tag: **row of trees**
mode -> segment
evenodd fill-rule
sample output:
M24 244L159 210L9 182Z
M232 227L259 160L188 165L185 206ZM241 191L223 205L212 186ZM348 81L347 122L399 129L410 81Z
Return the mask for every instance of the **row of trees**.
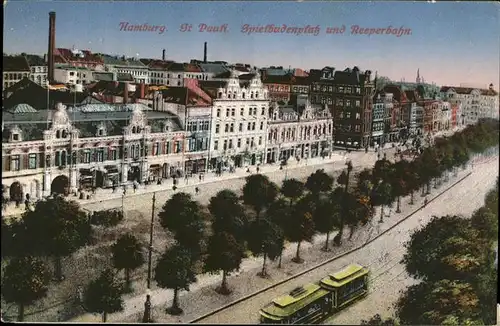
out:
M223 280L218 292L228 293L227 278L228 274L238 269L248 250L257 256L263 256L263 267L260 275L266 277L266 261L278 259L280 267L285 241L298 243L294 262L300 262L300 246L303 241L311 241L315 233L327 233L327 239L324 249L328 251L329 233L335 229L340 230L334 240L340 246L345 224L351 228L351 237L357 225L368 223L376 206L381 206L381 221L384 207L396 200L399 208L400 198L408 194L412 195L424 184L429 192L432 179L438 184L446 171L453 170L466 163L471 153L478 153L498 141L498 122L483 121L477 125L470 127L448 139L437 140L435 148L428 148L417 158L410 162L402 160L393 164L385 159L377 161L373 169L361 171L354 186L349 183L353 165L349 163L337 180L338 186L334 188L334 180L322 170L315 171L304 183L294 179L285 180L281 188L259 173L248 177L241 198L229 190L223 190L211 199L208 208L211 217L208 224L202 207L187 194L178 192L165 204L159 215L162 226L173 234L177 245L167 249L158 262L155 271L155 279L159 286L174 289L174 303L170 313L180 313L177 293L196 281L195 265L203 261L204 271L213 273L222 272ZM26 212L22 219L7 226L2 219L2 257L19 257L37 266L39 259L30 257L51 256L54 260L55 280L62 280L61 259L87 243L90 237L92 220L74 202L66 201L61 197L37 203L35 210ZM113 251L115 267L126 272L126 288L130 286L130 271L142 264L139 254L142 250L135 238L127 235ZM7 301L17 303L24 306L43 296L44 291L34 291L35 295L21 295L27 299L2 294ZM113 272L107 271L100 277L101 281L107 281ZM19 259L11 262L9 271L13 271ZM246 213L246 206L252 208L253 214ZM45 279L38 275L32 279Z

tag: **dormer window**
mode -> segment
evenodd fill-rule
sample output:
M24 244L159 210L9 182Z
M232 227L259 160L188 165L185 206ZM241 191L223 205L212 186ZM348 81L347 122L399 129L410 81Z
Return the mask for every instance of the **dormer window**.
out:
M219 92L218 94L218 98L222 98L222 92Z

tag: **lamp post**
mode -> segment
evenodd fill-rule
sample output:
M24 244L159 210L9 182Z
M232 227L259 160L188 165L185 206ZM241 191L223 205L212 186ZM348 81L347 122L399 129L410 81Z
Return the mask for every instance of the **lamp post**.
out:
M148 269L147 284L147 288L151 290L151 284L152 264L152 259L153 239L154 221L155 211L156 193L157 192L153 193L152 204L151 224L150 225L150 239L149 243L148 262Z
M151 315L151 297L148 291L148 293L146 296L146 300L144 304L144 312L142 322L145 323L150 323L152 322Z

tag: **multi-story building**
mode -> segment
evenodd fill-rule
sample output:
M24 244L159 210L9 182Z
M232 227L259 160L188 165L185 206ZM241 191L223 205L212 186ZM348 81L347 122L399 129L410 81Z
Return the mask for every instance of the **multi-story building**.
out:
M408 125L409 127L409 132L414 135L421 135L423 130L423 122L424 110L422 106L421 106L416 102L411 102L411 105L409 111L410 116Z
M210 150L209 157L209 166L220 170L226 167L238 167L265 163L265 140L267 133L267 121L269 106L268 92L262 83L260 75L256 72L252 74L239 75L233 71L227 81L201 81L199 86L213 98Z
M3 91L17 83L24 78L29 78L31 71L27 59L23 56L7 56L3 55Z
M489 89L482 89L447 86L443 86L441 89L441 96L447 100L455 99L460 100L462 107L462 113L464 116L464 123L468 125L477 123L478 120L482 118L498 118L499 114L499 99L498 92L495 91L493 84L490 84Z
M268 91L269 97L270 100L276 102L288 103L291 98L292 75L273 75L269 76L264 74L262 77L262 81L265 87Z
M3 191L10 191L10 199L21 199L28 193L33 198L40 198L45 194L74 192L85 187L109 187L113 185L127 184L133 181L145 181L153 178L165 178L175 174L182 174L183 166L182 161L186 133L179 126L178 117L167 112L152 112L150 108L141 104L112 105L102 104L93 104L71 107L68 111L63 104L58 104L55 110L29 110L21 115L11 112L3 112L2 177Z
M378 94L374 102L372 112L372 122L370 146L375 146L376 144L381 145L386 142L384 136L386 115L387 113L386 106L380 94Z
M280 162L287 160L291 157L298 159L305 159L327 154L331 149L332 144L333 124L332 116L328 108L324 105L311 105L307 97L300 96L296 105L280 105L273 103L269 111L269 123L266 140L266 163Z
M260 71L261 75L274 76L280 76L291 75L297 77L307 77L309 74L305 71L299 68L290 69L285 69L281 66L275 67L276 66L271 66L266 68L262 68Z
M369 146L371 134L371 126L373 98L375 89L373 81L371 79L371 71L361 72L356 66L352 69L347 68L345 71L335 71L333 78L328 85L321 85L321 87L328 87L328 95L316 95L316 101L318 101L318 96L323 96L319 101L328 103L333 101L334 123L334 141L336 146L360 148Z
M453 129L462 127L464 123L464 117L462 113L462 104L460 100L456 99L449 99L451 110L451 128Z
M25 56L28 62L31 71L30 75L30 79L40 85L44 86L47 84L48 72L48 67L45 58L37 55L33 55L27 54Z
M54 69L54 81L59 83L75 85L86 85L91 83L95 80L93 75L94 73L91 69L83 67L59 67Z
M149 64L150 74L150 83L156 85L162 85L182 87L185 78L203 80L207 80L208 76L202 72L201 68L196 65L188 63L179 63L168 61L155 60Z
M116 74L130 74L133 78L133 82L141 84L139 83L149 84L149 71L148 67L139 60L132 58L128 58L116 56L104 55L100 55L102 56L106 71ZM118 80L116 77L112 80Z
M74 49L57 48L54 52L54 60L57 67L75 67L86 68L91 70L100 71L104 71L104 62L102 57L98 55L94 54L87 50L80 50L73 48Z

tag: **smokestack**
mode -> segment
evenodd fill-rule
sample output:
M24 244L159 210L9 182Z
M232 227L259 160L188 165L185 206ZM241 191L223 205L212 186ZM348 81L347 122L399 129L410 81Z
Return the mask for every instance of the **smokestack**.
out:
M204 42L204 57L203 62L206 63L207 63L207 42Z
M126 104L128 103L128 100L129 84L130 83L126 82L124 84L124 90L123 103Z
M54 59L55 45L55 25L56 13L54 12L50 12L49 15L49 28L48 51L48 82L50 83L54 82L54 67L55 63Z
M166 51L167 50L163 49L162 54L162 60L165 61L166 59Z

